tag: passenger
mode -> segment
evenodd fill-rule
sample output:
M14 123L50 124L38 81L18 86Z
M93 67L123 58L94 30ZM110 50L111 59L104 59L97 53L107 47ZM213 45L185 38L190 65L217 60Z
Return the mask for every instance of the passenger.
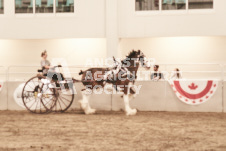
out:
M162 74L159 70L158 72L159 66L160 65L154 65L154 73L151 74L151 80L157 81L161 79L165 79L164 78L163 72Z
M175 68L174 71L172 71L170 78L172 80L178 79L182 79L182 75L179 69L177 68Z

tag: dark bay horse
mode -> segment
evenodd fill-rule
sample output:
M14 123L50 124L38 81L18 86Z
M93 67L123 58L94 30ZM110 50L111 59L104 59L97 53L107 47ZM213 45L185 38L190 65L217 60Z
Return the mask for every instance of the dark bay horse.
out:
M115 60L114 60L116 64L112 69L108 68L91 68L85 71L82 71L78 74L83 76L81 77L82 82L86 89L82 89L82 94L83 98L79 102L81 106L82 109L84 110L85 114L91 114L95 113L96 110L91 108L89 104L89 99L93 92L95 88L103 88L105 87L107 83L112 84L116 91L120 91L123 93L123 97L125 108L126 115L135 115L137 111L136 109L131 109L130 105L129 104L130 97L136 96L135 95L136 91L132 88L135 81L137 77L137 71L140 65L148 69L150 68L150 63L145 57L145 56L140 50L136 51L132 50L129 54L125 59L119 62Z

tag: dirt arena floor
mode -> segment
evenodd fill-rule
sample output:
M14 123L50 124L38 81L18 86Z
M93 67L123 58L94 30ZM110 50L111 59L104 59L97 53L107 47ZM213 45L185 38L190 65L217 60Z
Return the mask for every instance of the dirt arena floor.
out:
M49 151L88 151L92 150L105 151L116 151L120 150L125 151L141 150L145 151L160 150L172 150L179 151L184 150L205 151L226 150L226 113L189 113L167 112L140 112L135 116L127 116L122 112L98 112L94 115L85 115L80 112L73 111L65 113L53 113L45 115L37 115L26 112L10 111L0 111L0 151L8 151L15 150L38 151L42 150Z

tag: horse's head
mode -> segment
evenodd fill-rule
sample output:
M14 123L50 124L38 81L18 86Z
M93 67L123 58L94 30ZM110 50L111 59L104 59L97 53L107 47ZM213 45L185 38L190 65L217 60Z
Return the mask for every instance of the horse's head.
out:
M146 58L144 54L144 53L139 50L137 51L138 55L138 56L141 66L147 68L145 69L150 69L151 65L151 61Z
M132 50L126 58L126 60L125 58L122 62L127 65L127 67L129 66L138 67L140 63L141 66L147 68L145 69L150 69L151 63L145 56L144 53L139 50L138 51Z

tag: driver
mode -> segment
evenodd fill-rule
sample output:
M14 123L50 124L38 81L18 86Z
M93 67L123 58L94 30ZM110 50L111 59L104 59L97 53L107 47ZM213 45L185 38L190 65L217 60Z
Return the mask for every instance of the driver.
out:
M61 67L61 65L55 66L51 66L50 62L47 59L47 52L45 49L45 51L41 53L42 60L41 61L41 66L43 71L43 75L46 76L54 81L59 81L57 80L61 81L65 79L64 78L62 74L60 73L55 72L55 68L57 67ZM49 81L44 81L47 82Z

